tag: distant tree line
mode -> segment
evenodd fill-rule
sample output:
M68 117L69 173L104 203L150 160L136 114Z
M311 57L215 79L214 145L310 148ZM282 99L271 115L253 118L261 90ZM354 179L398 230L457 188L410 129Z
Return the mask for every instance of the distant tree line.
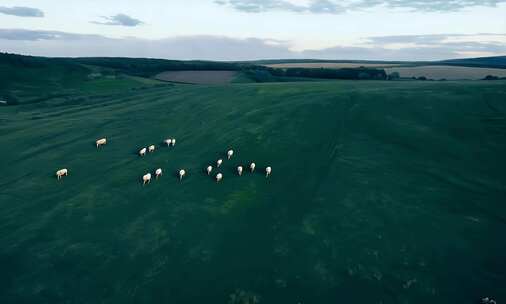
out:
M135 58L75 58L78 63L97 66L114 69L120 72L127 74L145 77L150 77L165 71L194 70L218 70L241 71L257 82L283 81L295 78L345 79L362 80L374 79L379 80L387 79L387 75L383 69L362 68L345 68L337 69L315 68L295 68L279 69L256 65L248 63L230 62L201 61L197 60L193 61L183 61L159 59Z
M136 58L76 58L78 63L97 66L114 69L127 74L145 77L149 77L165 71L194 70L241 70L241 65L234 63L206 61L182 61L158 59Z
M387 77L386 72L382 69L377 69L361 67L359 68L341 68L337 69L319 68L297 68L273 69L271 72L274 76L291 77L322 78L320 79L340 79L363 80L385 80Z
M295 79L306 79L310 78L319 79L332 79L355 80L387 80L387 73L382 69L367 68L363 67L357 68L341 68L337 69L321 68L278 68L260 67L256 67L250 67L243 70L250 78L257 82L276 81L281 81Z
M51 58L32 56L19 55L15 54L5 53L0 53L0 64L9 67L39 68L42 68L56 65L71 71L84 71L88 69L74 62L69 58Z
M487 75L487 76L482 79L485 80L506 80L506 77L500 77L492 75Z

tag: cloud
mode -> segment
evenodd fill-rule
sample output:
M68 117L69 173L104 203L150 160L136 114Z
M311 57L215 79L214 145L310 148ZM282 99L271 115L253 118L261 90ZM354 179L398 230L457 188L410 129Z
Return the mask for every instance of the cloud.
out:
M422 47L415 46L413 47L394 49L379 46L377 47L335 47L319 50L311 50L303 51L303 56L300 58L331 59L368 60L403 61L428 61L463 58L468 57L493 56L506 55L506 47L495 44L478 44L474 45L466 44L453 44L453 45Z
M485 38L486 37L502 37L506 40L506 34L500 34L482 33L480 34L442 34L420 35L398 35L386 36L368 37L367 41L374 44L383 44L406 43L429 44L437 44L446 43L448 40L457 38L462 39L473 37Z
M308 4L296 4L288 0L216 0L215 3L219 5L230 7L238 11L250 13L258 13L272 11L283 11L301 13L310 13L319 14L323 13L330 14L336 14L343 13L347 11L361 10L367 8L379 6L412 10L414 11L435 12L457 11L467 7L478 6L483 6L494 7L501 3L506 3L506 0L346 0L342 1L332 0L310 0Z
M332 1L326 0L314 0L308 5L299 5L283 0L218 0L214 3L231 7L236 10L251 13L256 13L265 12L273 10L296 12L327 13L338 13L343 12L343 8L339 5Z
M387 0L385 1L377 1L382 3L390 7L397 8L406 8L414 10L425 11L436 11L440 12L445 11L455 11L460 10L467 7L480 6L494 7L501 3L505 3L506 0Z
M20 29L0 29L0 51L43 56L64 57L81 57L104 56L135 57L178 59L229 60L245 60L263 58L289 58L293 56L288 44L278 40L253 38L241 39L219 36L209 36L205 35L197 36L174 37L162 39L152 40L128 37L118 39L106 37L99 35L85 35L54 31L35 31Z
M103 25L115 25L132 27L137 26L143 24L143 22L142 21L129 16L124 14L117 14L117 15L106 17L108 16L102 16L102 18L107 21L100 22L98 21L93 21L90 23L93 23Z
M480 34L450 34L386 36L368 37L363 40L366 42L358 46L350 47L342 47L338 46L319 50L307 50L302 53L309 58L338 59L379 60L402 61L410 61L414 60L423 61L439 60L475 56L489 56L506 55L506 34L500 34L482 33Z
M104 37L99 35L95 35L77 34L58 31L29 30L23 29L0 29L0 40L32 41L51 40L65 40L67 41L78 40L95 39L97 38L108 39Z
M299 52L291 50L291 44L287 41L253 38L241 39L219 36L186 36L152 40L129 37L123 38L111 38L99 35L87 35L55 31L39 31L20 29L0 29L0 51L43 56L64 57L80 57L103 56L160 58L185 60L192 59L233 61L263 59L288 59L303 58L357 60L438 60L478 56L506 55L506 34L490 34L456 35L449 34L370 37L364 39L364 43L352 46L339 46L315 50L307 50Z
M44 12L39 9L35 8L27 7L13 6L15 7L8 7L0 6L0 13L21 17L44 17Z
M326 13L333 14L342 13L346 11L346 8L331 1L327 0L316 0L311 2L311 3L308 7L308 11L312 13Z

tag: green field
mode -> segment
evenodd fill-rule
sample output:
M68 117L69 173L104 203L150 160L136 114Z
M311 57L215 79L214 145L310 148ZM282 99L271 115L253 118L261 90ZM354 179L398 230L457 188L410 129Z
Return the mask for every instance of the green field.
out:
M0 107L0 303L428 303L474 303L483 296L493 296L500 304L506 300L506 267L504 233L506 229L506 81L429 82L345 81L249 84L234 84L221 86L159 85L151 80L127 77L70 83L71 98L56 97L30 103ZM202 170L224 154L231 147L236 153L221 169L225 179L218 184ZM161 166L165 175L143 187L140 176ZM256 161L258 172L235 176L236 165ZM150 144L157 144L157 151L140 159L135 152ZM69 168L69 175L59 182L54 175L57 168ZM162 147L161 141L172 136L178 140L174 148ZM97 151L93 142L105 136L109 144ZM175 175L178 169L185 168L188 176L180 182ZM267 180L262 170L270 164L274 174Z

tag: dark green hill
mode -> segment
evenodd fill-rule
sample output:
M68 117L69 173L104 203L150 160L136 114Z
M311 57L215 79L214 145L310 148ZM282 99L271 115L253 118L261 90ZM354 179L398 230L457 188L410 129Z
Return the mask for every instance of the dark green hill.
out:
M64 60L38 57L24 56L9 54L0 54L0 98L7 101L12 104L38 99L44 98L58 94L62 95L65 94L64 89L82 84L90 70L80 65L70 62Z
M506 68L506 56L497 56L495 57L485 57L473 58L461 59L445 60L440 63L460 66L478 67L501 68Z
M53 58L26 56L0 53L0 100L5 100L9 104L19 104L36 103L55 99L71 103L77 98L87 98L91 96L113 94L129 90L145 89L152 86L167 85L155 80L129 75L120 70L100 66L86 65L75 59L61 58Z

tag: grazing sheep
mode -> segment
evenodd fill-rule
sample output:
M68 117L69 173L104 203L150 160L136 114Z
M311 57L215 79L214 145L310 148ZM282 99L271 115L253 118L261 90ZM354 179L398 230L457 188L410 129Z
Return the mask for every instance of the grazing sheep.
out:
M60 180L63 176L67 176L68 174L68 169L64 168L65 169L61 169L57 171L56 172L57 179Z
M184 169L181 169L179 172L179 176L181 181L182 179L185 175L186 173Z
M213 168L212 166L208 166L206 169L208 175L210 175L211 172Z
M223 177L222 173L218 173L216 176L216 181L219 182L221 181Z
M481 303L486 304L496 304L496 301L491 298L487 297L482 299L481 298Z
M167 139L163 142L169 147L171 145L172 141L172 139Z
M171 141L172 146L175 146L176 142L176 139L173 138Z
M155 150L155 146L154 145L150 145L148 148L148 152L154 152Z
M238 175L241 176L243 171L243 167L242 166L238 166L237 169Z
M221 167L219 166L222 164L223 160L222 159L218 159L220 160L217 160L217 167Z
M148 173L146 174L142 177L143 181L143 185L147 184L145 183L150 183L151 179L151 175L152 174Z
M250 168L251 172L255 172L254 171L256 165L253 161L250 165Z
M101 146L106 144L107 142L106 138L103 138L96 140L96 147L99 148Z
M267 168L266 166L266 177L269 177L272 171L272 169L269 165Z
M140 157L141 156L144 156L146 153L146 148L142 148L139 152Z
M162 170L163 169L159 168L157 170L156 168L155 175L158 180L158 177L162 175Z
M229 150L227 153L227 156L229 160L232 156L233 156L234 152L233 150Z

